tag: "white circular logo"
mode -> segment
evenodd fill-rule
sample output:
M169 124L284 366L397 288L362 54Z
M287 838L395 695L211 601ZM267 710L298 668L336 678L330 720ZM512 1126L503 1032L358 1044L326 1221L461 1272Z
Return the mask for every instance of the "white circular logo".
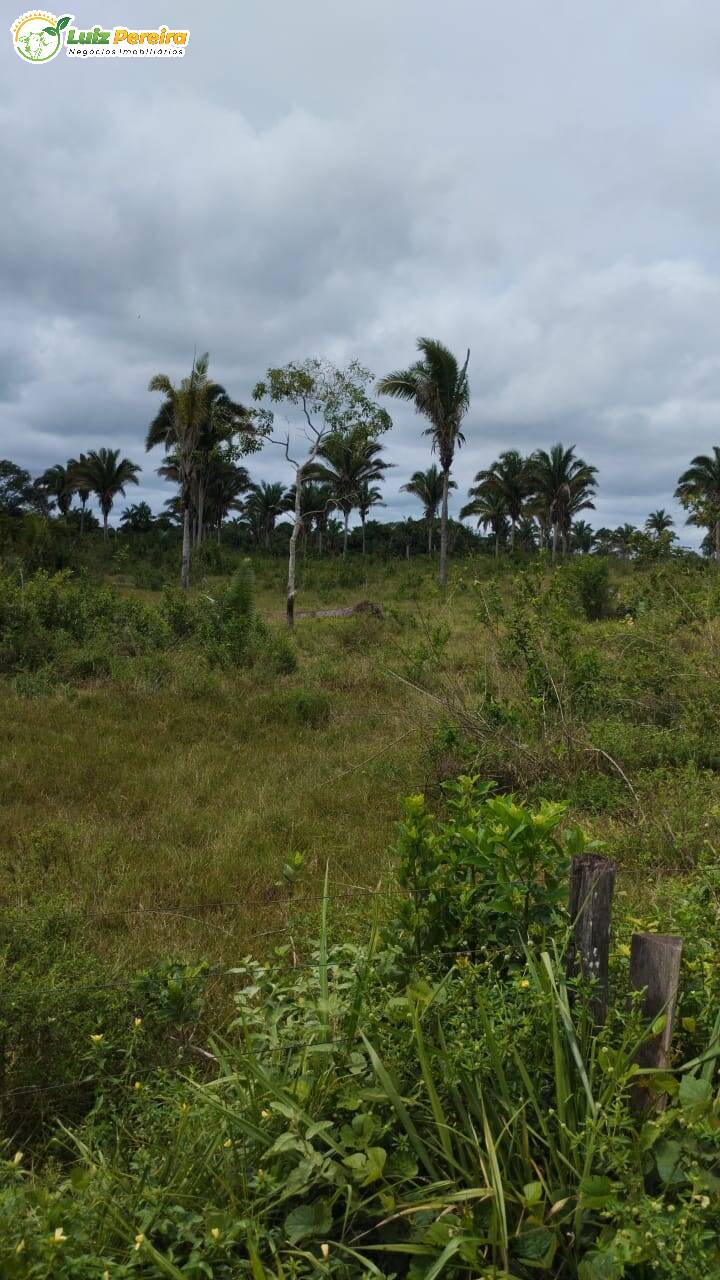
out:
M11 29L16 53L25 61L37 64L48 62L58 55L62 45L62 31L69 22L71 17L65 17L58 20L53 14L39 11L27 12L15 21Z

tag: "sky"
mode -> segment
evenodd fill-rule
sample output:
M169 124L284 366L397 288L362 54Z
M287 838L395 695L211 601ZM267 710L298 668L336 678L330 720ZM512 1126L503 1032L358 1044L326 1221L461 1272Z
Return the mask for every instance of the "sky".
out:
M144 453L144 436L159 401L146 387L158 370L178 379L189 372L194 350L211 353L211 372L235 398L246 402L267 367L315 355L342 364L356 357L377 376L412 362L418 335L438 337L462 357L469 346L472 401L455 467L456 513L475 474L507 447L527 452L562 441L599 468L594 526L639 523L658 505L675 512L684 543L698 542L672 497L678 476L694 455L720 442L720 8L703 0L442 0L322 0L162 5L155 0L75 0L74 26L189 27L190 41L184 58L109 61L60 57L44 66L30 66L15 55L7 20L0 80L0 165L6 180L0 207L0 453L37 473L88 448L117 447L144 467L139 489L127 493L159 509L172 490L154 474L161 457ZM419 514L415 499L397 491L411 473L432 461L420 421L409 408L387 401L395 425L385 441L389 472L383 519ZM269 444L248 462L254 479L292 479L279 448Z

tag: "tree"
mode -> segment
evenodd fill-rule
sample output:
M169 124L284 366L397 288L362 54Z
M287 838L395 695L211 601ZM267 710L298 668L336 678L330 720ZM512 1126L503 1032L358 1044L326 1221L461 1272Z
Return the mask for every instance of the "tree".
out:
M383 506L387 505L382 501L382 492L379 487L371 484L366 479L362 484L360 489L357 506L361 521L362 535L362 552L364 556L366 549L366 530L367 518L373 506Z
M250 477L245 467L239 466L233 461L231 453L218 450L212 460L208 472L206 494L206 509L208 524L216 529L217 541L220 542L222 526L231 510L242 510L243 498L251 487Z
M334 432L329 434L318 451L318 461L314 463L307 473L310 478L325 484L329 487L335 504L344 514L343 557L347 552L349 518L354 507L359 507L362 493L365 488L382 477L389 464L381 460L382 445L369 437L364 423L359 423L354 427L344 432ZM363 518L363 528L369 506Z
M720 564L720 447L714 446L712 455L698 455L692 459L691 466L680 476L675 494L686 510L691 511L686 523L707 529L709 537L714 543L714 559Z
M665 509L661 508L650 513L645 522L645 529L648 533L657 537L673 529L674 523L673 517Z
M103 517L104 538L108 538L108 518L115 498L119 495L125 496L125 486L130 483L138 484L137 477L142 468L126 457L119 460L120 449L112 450L103 447L98 450L92 450L85 456L76 474L82 484L88 488L97 498Z
M428 554L432 554L433 546L433 531L438 508L442 502L443 494L443 477L436 465L432 464L426 471L415 471L408 482L401 490L410 493L417 497L423 505L424 516L427 526ZM453 480L448 480L448 489L458 488Z
M183 540L181 570L181 586L186 591L189 585L191 544L192 540L191 515L194 504L196 543L202 535L209 458L215 448L241 434L242 440L239 452L244 454L260 447L262 425L252 413L230 399L224 388L208 376L209 354L205 354L194 360L190 376L175 386L165 374L157 374L150 381L148 390L161 392L165 398L147 433L146 451L160 444L172 455L180 491L183 520Z
M120 524L125 531L135 533L148 533L153 526L153 513L148 503L141 502L129 506L121 513Z
M323 540L328 528L328 521L331 513L334 508L334 501L331 487L326 484L306 480L302 487L301 493L302 501L302 517L308 530L314 529L316 535L318 554L322 554L323 546ZM288 493L292 498L291 509L295 510L295 485Z
M90 497L90 490L82 479L82 467L85 461L85 455L81 453L79 459L70 459L67 464L68 471L71 473L74 491L77 492L81 504L80 519L80 533L84 533L87 503Z
M278 515L288 510L288 494L282 482L267 483L261 482L250 486L250 493L243 505L243 512L250 525L257 542L262 539L266 550L269 550L271 537L274 530Z
M548 451L538 449L528 461L528 484L538 516L552 528L552 558L554 563L557 557L558 546L561 539L564 554L568 552L573 517L581 511L594 508L592 496L597 486L596 475L598 470L575 455L575 445L566 449L559 442Z
M461 519L473 516L477 518L477 523L484 528L490 528L495 540L495 557L499 556L500 545L507 533L508 521L508 513L505 499L499 491L491 489L487 489L476 494L471 502L462 508L460 515Z
M283 446L286 458L295 470L295 499L293 527L289 545L286 613L288 625L293 626L296 589L295 580L297 541L302 525L302 488L308 472L315 464L322 446L330 434L347 435L361 425L368 439L374 439L391 425L390 416L368 397L367 386L372 375L355 360L343 370L317 359L310 359L303 362L292 362L282 368L268 368L265 378L257 384L253 393L256 400L268 399L274 404L285 403L299 412L304 420L301 436L309 451L303 459L291 456L290 431L283 440L274 440Z
M39 484L44 487L55 503L61 516L66 516L72 504L73 495L76 490L72 460L67 466L56 464L47 469L39 479Z
M29 472L4 458L0 463L0 510L11 516L20 516L31 502L33 483Z
M595 538L594 530L587 521L579 520L574 522L572 530L572 548L584 554L588 554L592 551Z
M470 404L468 369L470 351L461 367L453 353L436 339L419 338L417 344L421 358L407 369L390 373L377 384L379 393L413 403L416 411L428 419L431 424L424 433L432 438L432 449L438 453L443 479L441 506L441 526L439 580L443 588L447 582L448 526L448 496L451 469L455 451L464 441L460 426Z
M488 469L479 471L475 477L475 484L470 491L470 496L478 497L484 494L496 494L501 499L505 509L505 513L510 522L510 551L514 549L516 527L523 514L525 500L530 490L527 462L517 450L506 450L499 457Z

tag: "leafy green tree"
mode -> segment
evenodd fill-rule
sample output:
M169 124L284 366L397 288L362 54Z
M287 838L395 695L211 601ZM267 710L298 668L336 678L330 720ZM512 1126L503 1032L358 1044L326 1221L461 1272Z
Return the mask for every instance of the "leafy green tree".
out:
M533 505L541 521L552 529L552 558L555 563L560 540L565 555L569 548L573 517L581 511L594 508L592 497L597 485L596 479L597 469L575 455L575 445L565 449L559 442L548 451L538 449L528 461L528 485L533 497Z
M594 530L587 521L579 520L574 522L572 529L572 549L587 555L592 551L595 538Z
M29 472L7 459L2 459L0 463L0 511L12 516L20 516L31 502L33 481Z
M148 503L141 502L129 506L122 512L120 520L121 527L127 532L138 533L148 533L153 525L153 513Z
M118 495L125 496L125 488L128 483L138 484L137 477L142 468L126 457L120 459L120 449L112 450L104 447L97 450L92 450L85 456L76 473L81 483L96 495L103 517L103 527L105 540L108 535L108 518L115 499Z
M66 516L72 504L72 500L75 490L74 473L72 463L68 463L68 465L56 464L47 469L39 479L39 484L44 487L54 501L61 516Z
M291 457L291 437L289 431L284 439L273 442L283 446L286 459L295 468L295 501L293 527L289 543L287 596L286 607L288 625L293 626L296 589L295 581L297 542L303 524L302 511L302 492L305 479L316 463L323 445L330 435L349 436L355 429L362 428L367 439L372 440L391 426L390 416L369 397L367 389L372 375L355 360L343 370L315 358L300 362L292 362L281 368L268 368L265 378L256 385L253 395L256 400L269 399L272 404L283 403L300 414L305 424L298 432L300 447L309 449L305 457Z
M674 525L673 517L665 509L661 508L648 514L645 524L645 530L649 533L657 537L673 529Z
M249 523L256 541L263 541L266 551L269 547L278 516L288 510L288 492L281 482L268 483L263 481L250 486L250 492L243 505L243 512Z
M424 433L432 438L432 448L438 453L443 480L442 490L439 582L444 587L447 581L448 529L448 496L451 469L456 449L465 441L460 427L470 404L468 370L470 350L462 366L450 350L436 339L421 338L416 342L421 358L407 369L392 372L378 382L378 392L414 404L416 411L428 419L431 424Z
M349 520L352 510L360 505L361 496L366 488L382 477L389 464L380 457L383 447L378 441L369 438L364 424L360 423L346 432L336 432L329 434L318 451L318 461L313 464L308 473L311 478L327 485L331 492L336 506L344 515L343 557L347 552Z
M488 469L479 471L475 477L475 483L470 492L471 497L494 494L502 500L506 515L510 523L510 551L514 549L516 527L523 514L525 500L530 490L530 482L527 462L517 450L505 450Z
M204 521L204 508L210 456L218 446L240 437L239 453L247 453L260 447L263 425L254 414L230 399L224 388L208 376L209 354L205 354L194 360L190 376L175 386L166 374L157 374L149 382L149 391L159 391L165 398L147 433L146 450L162 444L173 458L179 484L183 517L183 542L181 572L181 587L186 590L189 585L192 536L191 515L194 505L195 513L196 542L200 537Z
M237 465L233 460L230 452L220 450L216 450L208 470L206 486L206 509L208 524L216 530L219 543L223 524L231 510L242 510L244 496L251 487L250 477L245 467Z
M686 522L706 529L713 544L713 552L716 562L720 563L720 447L714 445L712 455L698 455L692 460L691 465L679 478L675 495L690 513Z
M508 516L506 500L498 490L487 489L476 494L471 501L463 507L460 513L461 519L475 517L479 526L490 529L494 537L495 543L495 557L499 556L500 546L507 536L508 524Z
M362 535L362 554L365 555L366 545L366 529L367 517L374 506L383 506L387 505L382 501L382 489L366 480L362 483L359 493L357 506L361 521Z
M434 525L438 509L442 502L443 494L443 475L433 463L426 471L419 470L414 472L407 484L402 486L402 491L410 493L417 497L422 504L427 528L428 554L432 554ZM456 483L449 478L448 483L448 490L457 488Z

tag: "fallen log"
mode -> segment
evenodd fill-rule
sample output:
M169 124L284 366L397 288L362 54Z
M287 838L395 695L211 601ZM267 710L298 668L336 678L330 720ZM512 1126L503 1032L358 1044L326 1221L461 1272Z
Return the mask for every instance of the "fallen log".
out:
M331 608L309 611L298 611L295 615L295 619L312 618L345 618L365 614L380 618L384 617L382 606L373 602L365 600L352 606Z

